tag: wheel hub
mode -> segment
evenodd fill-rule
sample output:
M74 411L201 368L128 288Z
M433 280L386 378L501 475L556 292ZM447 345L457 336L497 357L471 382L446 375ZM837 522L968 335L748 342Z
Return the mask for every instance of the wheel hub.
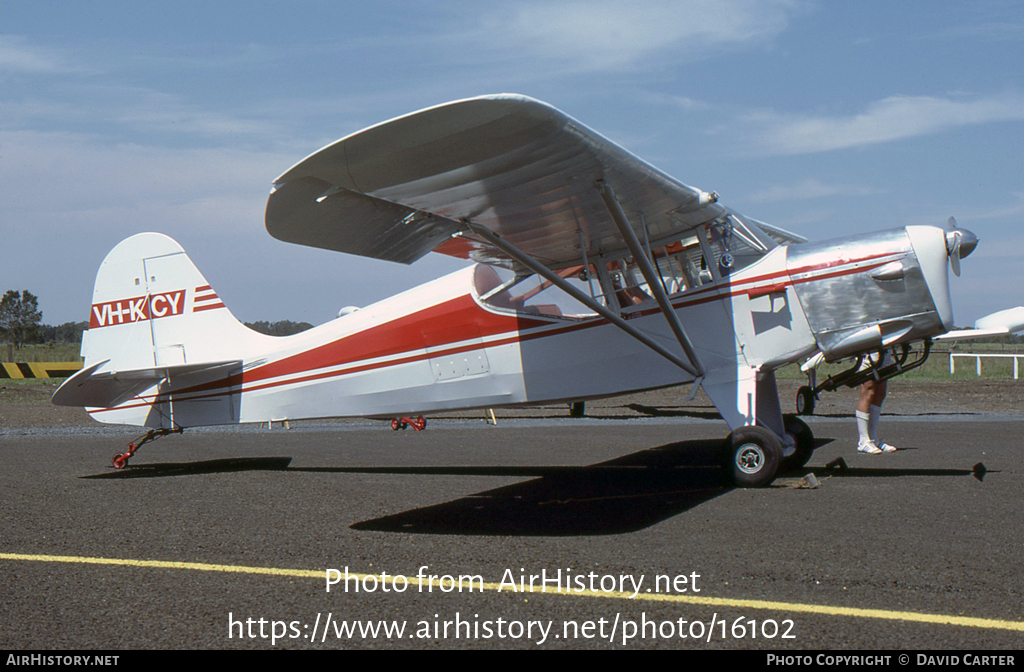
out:
M763 467L765 460L765 456L761 447L753 443L743 444L736 453L736 464L740 471L747 474L755 474Z

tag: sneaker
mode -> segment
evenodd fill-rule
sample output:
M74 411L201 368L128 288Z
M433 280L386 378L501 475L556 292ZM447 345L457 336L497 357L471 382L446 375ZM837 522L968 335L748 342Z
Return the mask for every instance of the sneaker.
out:
M875 445L883 452L887 453L894 452L898 449L896 447L890 444L883 442L879 442Z
M883 452L873 441L867 439L860 441L857 450L862 453L871 454L879 454Z

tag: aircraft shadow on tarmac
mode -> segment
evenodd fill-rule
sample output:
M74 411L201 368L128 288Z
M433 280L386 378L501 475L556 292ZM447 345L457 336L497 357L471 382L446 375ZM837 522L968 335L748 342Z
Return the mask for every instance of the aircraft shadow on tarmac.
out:
M731 488L723 485L719 459L721 440L691 440L652 448L594 465L563 467L510 468L477 468L472 474L537 476L532 480L501 487L440 504L354 524L352 529L427 534L545 536L603 535L636 531L683 512L728 492ZM382 469L388 473L468 473L459 467L433 469ZM361 469L344 469L348 472L369 471Z
M444 503L353 524L351 529L426 534L548 536L606 535L637 531L684 512L732 490L724 484L719 458L720 440L682 441L634 453L611 461L582 467L512 468L390 468L312 469L322 471L422 474L539 476L533 480L498 488ZM792 487L799 481L787 480L813 472L818 478L889 478L905 476L949 477L972 475L980 481L986 473L982 464L972 469L842 468L805 468L781 476L773 487ZM818 439L815 448L831 443L831 439Z
M721 415L714 409L704 410L694 410L684 407L654 407L636 403L631 403L627 407L636 412L652 417L687 417L711 420L716 420L721 419Z
M264 457L262 458L235 458L179 463L163 463L132 465L127 468L98 474L82 476L83 479L125 479L196 475L248 471L288 470L292 457Z
M621 534L640 530L682 513L729 492L732 488L723 484L719 440L685 440L647 449L605 462L587 466L377 467L290 467L290 457L235 458L183 463L144 464L81 478L101 479L150 478L250 471L277 471L318 473L521 477L532 479L439 504L352 524L354 530L428 534L524 536L571 536ZM789 476L813 473L818 477L863 478L890 478L906 476L946 477L972 475L979 480L987 473L981 464L972 469L851 468L844 466L805 468ZM786 487L785 475L775 482L777 487ZM818 439L817 448L832 442L828 439Z

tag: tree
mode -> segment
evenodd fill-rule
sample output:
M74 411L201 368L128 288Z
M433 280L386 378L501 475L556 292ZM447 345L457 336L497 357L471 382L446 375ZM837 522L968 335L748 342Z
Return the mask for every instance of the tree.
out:
M8 290L0 301L0 329L7 341L15 347L20 348L33 338L41 322L42 314L38 309L38 298L28 291Z
M289 320L283 320L271 323L267 321L246 322L245 325L251 329L264 334L276 336L284 336L296 334L306 330L312 328L312 324L305 322L293 322Z

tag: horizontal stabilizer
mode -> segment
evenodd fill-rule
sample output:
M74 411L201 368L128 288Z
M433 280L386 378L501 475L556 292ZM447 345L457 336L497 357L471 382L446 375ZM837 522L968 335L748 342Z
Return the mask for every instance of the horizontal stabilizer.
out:
M220 380L241 371L242 360L173 365L116 371L98 371L111 360L105 360L80 371L63 383L53 395L52 404L64 406L102 408L111 408L137 396L156 385L166 383L161 389L164 394L216 380Z

